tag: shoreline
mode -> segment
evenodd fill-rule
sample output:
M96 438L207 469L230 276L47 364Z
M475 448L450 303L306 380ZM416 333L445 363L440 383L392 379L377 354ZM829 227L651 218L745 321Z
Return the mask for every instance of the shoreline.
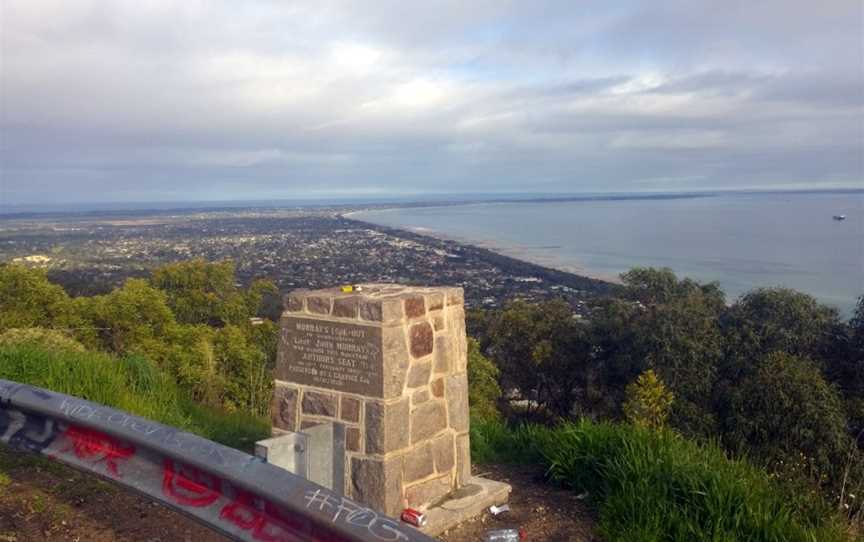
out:
M624 284L618 276L609 276L599 273L595 273L576 267L558 264L552 262L526 258L524 249L502 247L492 243L448 236L438 231L420 227L416 228L401 228L372 222L351 216L366 212L361 210L335 214L337 218L346 220L363 225L369 228L408 238L417 238L446 243L453 243L472 250L494 254L501 258L512 260L521 264L538 268L555 273L565 274L577 279L600 282L615 287Z
M583 278L605 282L616 285L624 285L619 275L609 275L592 271L580 266L569 265L546 260L526 257L529 249L516 247L506 247L487 241L471 239L447 235L437 230L421 227L406 228L380 224L361 218L355 218L354 216L368 212L368 210L355 210L344 213L339 213L334 216L369 225L375 228L386 228L390 230L403 232L413 235L430 238L439 241L450 242L496 253L502 256L533 265ZM476 205L486 205L511 202L472 202L461 204L465 206ZM374 212L397 210L402 207L394 207L375 209Z

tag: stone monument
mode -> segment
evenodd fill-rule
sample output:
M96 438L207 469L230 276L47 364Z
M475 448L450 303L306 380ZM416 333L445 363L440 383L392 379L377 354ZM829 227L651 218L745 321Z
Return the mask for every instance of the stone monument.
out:
M430 518L427 532L436 533L492 504L506 502L511 487L471 476L466 339L462 288L427 288L382 284L362 284L351 289L299 290L286 295L275 376L272 416L274 431L300 431L325 421L344 426L346 452L344 494L395 517L406 507L424 510Z

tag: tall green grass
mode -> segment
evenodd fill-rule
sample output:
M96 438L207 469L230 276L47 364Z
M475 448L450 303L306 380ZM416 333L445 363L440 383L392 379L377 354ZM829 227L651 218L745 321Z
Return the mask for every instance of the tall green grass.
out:
M195 404L173 380L153 366L148 360L135 356L116 358L102 353L52 350L44 350L32 345L0 346L0 378L24 383L71 395L123 410L188 431L233 447L250 451L256 441L269 436L269 422L265 419L242 413L228 413Z
M579 492L586 492L599 513L599 533L606 541L727 541L802 542L847 540L842 523L824 502L809 495L797 495L776 484L762 471L743 460L731 460L714 444L701 445L668 431L653 431L622 424L583 422L563 424L553 428L531 425L508 428L499 422L472 421L472 455L477 462L511 462L540 464L544 466L550 479Z

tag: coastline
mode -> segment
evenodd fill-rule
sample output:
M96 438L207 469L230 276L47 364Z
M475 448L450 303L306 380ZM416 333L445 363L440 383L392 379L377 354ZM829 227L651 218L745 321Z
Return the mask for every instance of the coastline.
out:
M441 232L427 228L420 227L414 228L399 228L353 217L366 211L361 210L335 214L337 218L347 220L375 230L389 233L397 236L414 240L421 239L432 241L455 244L476 251L489 253L497 255L501 259L509 260L520 263L519 267L531 266L557 274L566 274L576 279L592 281L606 284L613 288L623 284L619 276L610 276L599 273L593 273L589 270L542 259L527 258L527 249L515 247L504 247L488 242L446 235ZM464 205L489 204L492 202L472 202ZM399 209L399 207L394 207L387 209L376 209L376 212L391 209Z
M600 281L616 285L623 285L619 275L612 275L596 272L581 266L556 262L554 257L550 259L531 257L528 248L513 246L503 246L489 240L481 240L449 235L439 231L423 227L397 227L376 223L363 218L356 218L356 215L361 215L371 210L354 210L344 213L336 213L336 217L364 224L375 229L384 228L417 236L430 238L439 241L450 242L491 252L529 264L579 277ZM518 202L468 202L448 205L472 206L481 205L494 205ZM377 212L403 209L400 205L386 208L373 209Z

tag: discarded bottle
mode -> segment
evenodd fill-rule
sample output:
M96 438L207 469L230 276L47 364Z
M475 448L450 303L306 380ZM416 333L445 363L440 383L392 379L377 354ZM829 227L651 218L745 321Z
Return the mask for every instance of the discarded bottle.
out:
M525 534L522 529L509 528L507 529L496 529L488 531L484 534L483 541L486 542L519 542L524 540Z

